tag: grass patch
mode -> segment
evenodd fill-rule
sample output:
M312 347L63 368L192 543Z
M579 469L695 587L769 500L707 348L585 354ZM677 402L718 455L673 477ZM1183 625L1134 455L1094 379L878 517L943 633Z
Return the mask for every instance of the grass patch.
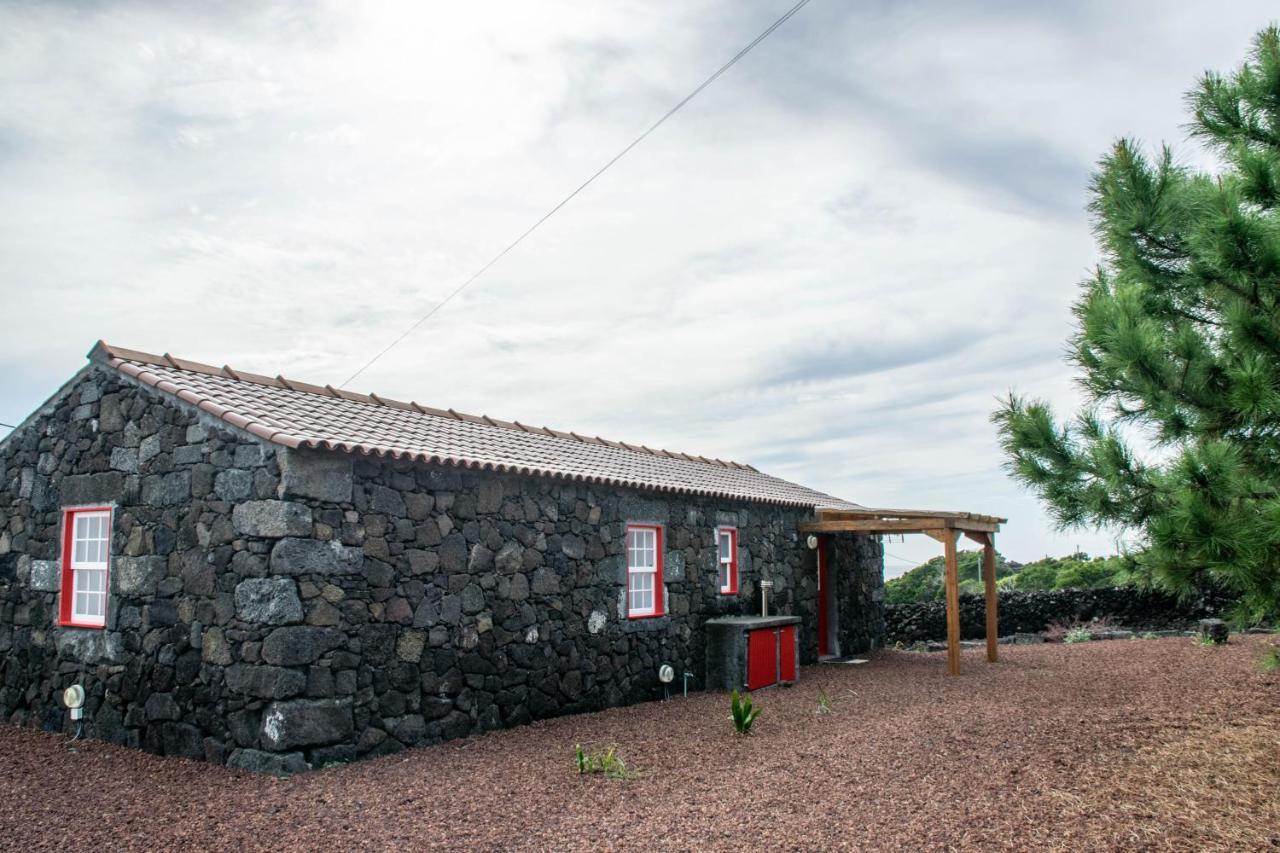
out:
M1063 638L1063 642L1070 644L1089 642L1092 638L1091 632L1086 628L1081 626L1072 628L1066 632Z
M614 743L603 749L591 750L586 749L580 744L575 744L575 765L580 775L602 775L611 779L633 779L639 775L637 771L628 768Z

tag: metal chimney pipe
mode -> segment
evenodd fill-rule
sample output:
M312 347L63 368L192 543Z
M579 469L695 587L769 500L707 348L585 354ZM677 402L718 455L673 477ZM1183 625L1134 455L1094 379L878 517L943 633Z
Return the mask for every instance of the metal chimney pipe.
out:
M768 617L767 608L768 592L773 588L774 584L771 580L762 579L760 582L761 596L761 603L762 607L761 614L762 617Z

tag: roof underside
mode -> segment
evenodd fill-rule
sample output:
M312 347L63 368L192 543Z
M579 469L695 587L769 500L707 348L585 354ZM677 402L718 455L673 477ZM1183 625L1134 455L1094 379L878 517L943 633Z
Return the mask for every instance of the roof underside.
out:
M271 443L292 448L315 448L476 469L550 477L674 493L710 496L785 505L855 510L860 506L763 473L747 465L661 450L443 410L289 380L114 347L99 342L89 357Z

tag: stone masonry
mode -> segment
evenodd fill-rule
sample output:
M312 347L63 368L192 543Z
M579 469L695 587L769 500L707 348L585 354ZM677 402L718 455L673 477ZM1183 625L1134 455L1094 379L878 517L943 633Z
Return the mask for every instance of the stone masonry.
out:
M758 611L758 580L772 578L771 611L801 616L802 659L812 661L816 644L814 556L795 529L808 510L630 490L274 447L103 367L89 366L0 445L0 719L59 731L70 726L59 693L72 682L85 685L88 734L118 743L255 770L287 772L389 752L564 713L593 710L657 697L660 662L703 676L705 618ZM90 503L113 506L108 621L103 630L58 626L61 509ZM866 537L837 537L841 645L851 652L882 643L884 632L880 545ZM626 522L659 523L665 528L664 617L626 619L624 533ZM723 597L715 589L713 528L722 523L739 528L740 594Z

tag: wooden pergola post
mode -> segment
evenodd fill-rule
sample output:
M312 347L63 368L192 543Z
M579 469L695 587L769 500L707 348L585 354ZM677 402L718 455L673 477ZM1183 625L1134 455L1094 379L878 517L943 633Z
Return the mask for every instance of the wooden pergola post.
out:
M983 566L986 618L986 641L988 662L996 662L998 657L998 598L996 586L996 555L993 533L986 533L983 551Z
M946 610L947 608L948 670L952 675L958 675L960 671L960 627L957 540L960 531L947 530L944 539Z
M947 611L948 671L954 675L960 672L960 620L957 539L962 534L983 546L982 566L986 612L986 640L988 662L997 661L998 622L996 581L996 562L994 534L1007 519L971 513L861 508L828 509L818 508L818 519L798 525L801 532L822 533L842 532L863 535L921 533L943 543L945 556L945 590Z

